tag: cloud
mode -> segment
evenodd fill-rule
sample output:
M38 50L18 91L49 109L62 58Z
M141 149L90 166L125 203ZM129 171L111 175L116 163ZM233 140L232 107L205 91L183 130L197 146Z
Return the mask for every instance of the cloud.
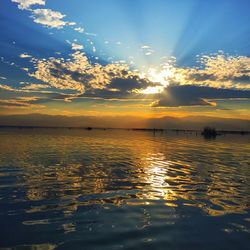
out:
M217 88L230 89L235 89L250 90L250 57L242 56L228 56L221 53L217 54L209 55L204 55L198 58L198 66L188 67L181 67L176 65L176 59L172 57L168 59L168 62L164 63L157 67L149 68L148 71L141 74L152 81L159 82L164 86L167 85L192 85L205 86Z
M147 45L143 45L142 47L141 45L141 49L150 49L151 47Z
M118 78L118 74L113 74L111 78L109 83L104 87L106 88L96 88L86 89L85 93L81 95L80 95L76 97L99 98L109 100L115 100L113 99L120 100L128 100L135 99L139 100L140 98L144 98L146 97L141 94L135 93L133 93L133 89L138 88L143 88L151 85L152 83L148 81L145 79L141 79L138 75L134 75L130 73L129 72L127 76L125 72L124 75L119 77ZM69 97L69 99L74 99L74 97Z
M147 45L143 45L142 47L141 45L141 50L143 51L145 56L149 56L153 54L155 52L152 48L151 50L151 47Z
M0 89L1 89L9 91L16 91L16 89L8 85L2 84L0 84Z
M24 108L43 108L44 106L42 105L30 103L30 101L37 100L33 98L26 99L24 98L20 100L16 99L0 99L0 107L9 108L17 108L15 107Z
M18 97L18 99L24 101L28 102L32 101L36 101L40 99L40 97L34 96L25 96L27 97L22 96L20 97Z
M23 53L18 56L21 58L30 58L32 56L26 53Z
M233 77L232 80L234 83L241 83L243 86L244 84L250 86L250 75L242 74L244 75Z
M50 86L46 84L32 84L34 83L30 84L21 88L21 90L36 90L50 88Z
M34 69L29 69L28 75L42 82L16 88L4 84L0 84L0 88L9 91L32 93L52 93L49 97L58 100L62 100L69 101L75 98L83 98L124 99L143 99L154 100L152 107L205 106L216 106L214 99L245 98L250 98L250 87L249 83L250 75L250 58L241 56L227 56L223 54L219 54L207 56L203 56L199 58L199 67L181 67L176 65L174 58L170 58L167 62L154 69L150 68L143 74L130 68L125 61L119 61L104 64L92 63L88 58L84 52L80 51L84 47L75 40L71 44L73 52L66 58L50 57L46 59L32 58L31 61L34 65ZM26 58L28 54L24 53L21 57Z
M45 5L45 0L12 0L12 2L17 3L18 3L18 8L22 10L29 10L29 8L33 5Z
M66 25L75 25L75 23L73 22L68 22L63 20L63 19L66 15L63 14L57 11L54 11L50 9L34 9L36 10L32 10L32 17L35 23L38 23L43 25L47 27L60 29L62 28Z
M72 56L72 60L67 62L62 58L51 58L46 61L42 60L36 60L35 65L36 71L29 75L48 84L51 86L59 89L68 90L73 90L77 93L84 93L84 86L81 82L81 71L87 68L89 65L87 58L84 54L79 52L75 52Z
M229 88L246 89L250 89L250 81L249 83L250 75L250 58L245 56L227 56L223 54L218 54L214 55L208 56L203 56L198 59L201 64L200 68L176 68L175 71L176 75L179 76L179 79L173 79L175 82L179 80L179 84L184 85L195 84L204 86L208 86L218 88Z
M216 106L215 102L210 100L216 99L220 99L243 98L250 98L250 90L247 91L234 89L221 89L210 87L206 87L191 85L180 85L178 86L170 86L165 89L164 92L158 95L158 100L152 103L152 107L167 107L190 106Z
M88 36L92 36L96 37L98 35L94 33L85 32L86 35Z
M40 104L46 103L58 97L59 95L62 96L65 94L61 93L57 93L54 91L50 91L44 90L45 87L48 88L50 87L44 84L30 84L26 86L22 87L13 87L1 84L0 85L0 90L1 94L0 101L0 108L8 108L6 109L15 108L27 108L25 109L33 108L43 108L44 106Z
M80 27L76 27L75 29L74 27L74 30L80 33L84 33L84 28Z
M146 86L145 84L141 84L142 81L137 73L130 71L128 66L124 64L120 64L116 63L104 65L98 64L91 64L85 54L79 51L77 51L72 54L70 59L65 60L64 58L50 58L47 60L32 59L36 70L28 75L46 83L50 86L62 90L74 90L76 97L85 93L85 92L94 94L100 90L104 90L112 92L116 89L119 91L131 90L136 87L140 88Z
M73 42L71 45L72 46L72 50L79 50L83 49L83 45L77 44Z
M32 17L35 23L41 24L49 28L55 28L60 29L64 27L65 26L72 26L77 24L74 22L68 22L63 19L67 16L57 11L56 11L49 9L43 8L42 10L41 8L31 9L30 7L34 5L45 5L45 0L12 0L12 2L18 3L18 8L22 10L27 10L31 12L32 13L31 17ZM82 28L79 27L75 29L79 32L83 32Z
M213 104L202 99L198 98L191 98L193 99L185 98L179 99L173 98L175 99L169 98L163 98L161 99L156 101L152 103L152 107L175 107L192 106L214 106Z
M128 78L116 78L112 79L112 80L108 87L110 88L108 89L116 89L120 91L131 93L132 91L133 90L137 88L143 88L149 86L150 82L145 79L142 79L136 75L132 75Z
M153 53L153 51L149 51L144 54L147 56L154 54Z

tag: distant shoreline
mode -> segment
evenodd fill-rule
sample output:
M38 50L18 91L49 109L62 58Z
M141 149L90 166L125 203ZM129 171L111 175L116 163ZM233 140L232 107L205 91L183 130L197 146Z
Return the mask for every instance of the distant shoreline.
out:
M204 130L196 129L169 129L149 128L111 128L91 127L69 127L63 126L65 127L55 126L22 126L12 125L14 126L6 125L0 125L0 129L4 129L8 128L13 129L54 129L83 130L128 130L132 131L159 132L167 132L186 133L200 133ZM239 134L243 135L250 134L250 131L244 130L218 130L216 131L220 134Z

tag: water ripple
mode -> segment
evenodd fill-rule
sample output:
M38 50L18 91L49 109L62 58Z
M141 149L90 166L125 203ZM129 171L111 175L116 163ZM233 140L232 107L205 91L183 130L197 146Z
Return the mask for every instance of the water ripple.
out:
M21 135L18 130L2 131L0 133L0 206L1 232L0 247L15 247L19 249L80 249L83 245L90 249L145 249L153 247L161 249L164 245L172 249L186 248L199 249L203 246L201 242L207 242L207 249L211 248L210 237L224 244L229 249L233 249L240 241L249 242L249 227L250 189L249 158L250 150L249 137L225 136L212 141L207 141L194 135L156 134L145 132L121 131L52 131L48 130L24 131ZM199 227L201 223L207 230Z

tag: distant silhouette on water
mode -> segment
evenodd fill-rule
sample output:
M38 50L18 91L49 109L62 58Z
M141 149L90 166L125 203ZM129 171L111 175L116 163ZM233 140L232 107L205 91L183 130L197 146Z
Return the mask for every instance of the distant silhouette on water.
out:
M207 127L205 127L202 133L202 134L204 137L205 138L216 138L216 137L218 134L215 128Z

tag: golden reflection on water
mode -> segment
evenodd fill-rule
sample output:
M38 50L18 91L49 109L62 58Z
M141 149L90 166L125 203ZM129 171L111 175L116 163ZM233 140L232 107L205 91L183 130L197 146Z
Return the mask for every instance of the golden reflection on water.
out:
M155 200L159 199L158 200L162 199L166 201L165 204L169 206L176 206L175 204L170 202L176 200L174 192L175 191L170 188L170 186L167 181L169 177L168 174L171 163L170 161L167 161L163 153L159 153L157 154L153 154L141 159L144 169L143 173L139 176L139 178L144 180L145 183L148 183L148 186L146 188L147 192L145 192L142 198L143 199Z
M152 156L144 159L146 168L144 174L139 177L145 179L149 186L147 187L150 191L145 193L144 198L155 200L156 199L164 199L167 206L178 206L173 202L180 198L184 200L183 204L187 206L193 206L201 208L209 215L216 216L231 213L244 213L245 209L249 208L249 193L246 191L246 195L242 195L242 190L238 188L245 185L248 186L246 176L242 175L240 179L234 180L234 172L231 171L230 166L218 175L218 172L214 171L200 171L197 179L195 176L199 169L195 169L195 164L192 165L179 161L177 165L175 162L167 161L163 154L153 154ZM231 182L232 180L239 181L239 183ZM230 176L230 179L225 177L220 175ZM176 168L176 166L181 166L181 168Z
M222 138L213 142L206 142L202 138L179 136L164 136L160 135L155 137L149 133L122 131L90 132L80 131L68 133L42 131L40 134L35 132L23 134L2 134L2 139L0 145L1 156L0 167L13 166L13 172L1 171L1 178L15 173L15 182L0 185L3 187L8 186L25 190L26 195L17 198L13 193L12 200L22 200L39 201L44 200L45 204L27 209L26 213L47 209L46 201L53 199L61 200L52 208L62 210L65 216L71 216L82 206L90 204L112 204L116 206L129 205L133 206L148 205L160 201L169 207L178 207L180 203L185 206L191 206L200 208L209 215L214 216L223 215L229 213L243 213L249 206L249 172L246 155L249 150L248 140L236 142L227 138ZM64 224L64 231L74 231L74 224Z

